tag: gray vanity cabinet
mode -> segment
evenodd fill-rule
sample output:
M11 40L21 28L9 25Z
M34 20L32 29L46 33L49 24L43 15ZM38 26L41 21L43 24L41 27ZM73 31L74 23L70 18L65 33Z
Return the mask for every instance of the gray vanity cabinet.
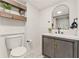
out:
M43 46L42 51L43 49L43 54L48 57L52 57L52 59L54 55L54 51L53 47L54 49L54 44L52 39L50 38L46 38L46 36L43 40Z
M55 51L55 56L53 57L58 58L72 58L73 56L73 42L66 41L59 39L57 40L55 40L55 45L54 49L55 47L54 53Z
M77 45L78 43L74 41L69 41L69 39L59 38L48 36L42 36L42 54L47 57L52 58L71 58L78 57L77 53L78 54L77 48L78 50Z

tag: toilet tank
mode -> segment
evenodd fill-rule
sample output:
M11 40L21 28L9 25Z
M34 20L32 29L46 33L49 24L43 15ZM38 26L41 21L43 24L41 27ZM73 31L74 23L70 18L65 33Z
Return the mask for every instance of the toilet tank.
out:
M6 39L6 45L8 49L12 49L18 47L18 46L22 46L23 40L23 38L24 40L23 35L14 35L12 36L7 36Z

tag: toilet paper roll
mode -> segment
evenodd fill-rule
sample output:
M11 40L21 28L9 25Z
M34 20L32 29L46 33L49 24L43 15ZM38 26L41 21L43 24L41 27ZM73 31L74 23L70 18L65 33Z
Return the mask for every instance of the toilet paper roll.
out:
M32 46L33 48L32 44L32 40L28 40L26 41L27 43L27 48L28 50L32 50Z

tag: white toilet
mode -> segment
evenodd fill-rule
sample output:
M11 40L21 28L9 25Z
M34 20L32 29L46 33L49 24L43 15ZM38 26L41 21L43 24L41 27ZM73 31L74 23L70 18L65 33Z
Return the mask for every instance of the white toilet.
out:
M27 52L25 47L16 47L18 48L14 48L11 52L10 55L11 59L12 57L15 58L25 58L26 56L26 52Z
M11 35L13 36L8 36L6 39L7 48L9 53L9 57L14 58L25 58L27 53L27 51L26 47L23 46L23 43L24 39L23 35Z

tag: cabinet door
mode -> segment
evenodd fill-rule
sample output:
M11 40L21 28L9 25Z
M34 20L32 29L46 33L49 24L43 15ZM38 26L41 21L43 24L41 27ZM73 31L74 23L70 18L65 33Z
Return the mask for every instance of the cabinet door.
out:
M58 58L72 58L73 56L73 54L74 50L73 52L74 47L73 49L73 43L71 42L66 41L59 39L61 40L55 40L55 57Z
M53 45L54 47L53 41L55 41L50 38L45 38L44 36L43 41L42 45L43 45L42 47L43 49L42 48L43 52L42 50L43 54L44 55L48 57L54 57L54 50Z

